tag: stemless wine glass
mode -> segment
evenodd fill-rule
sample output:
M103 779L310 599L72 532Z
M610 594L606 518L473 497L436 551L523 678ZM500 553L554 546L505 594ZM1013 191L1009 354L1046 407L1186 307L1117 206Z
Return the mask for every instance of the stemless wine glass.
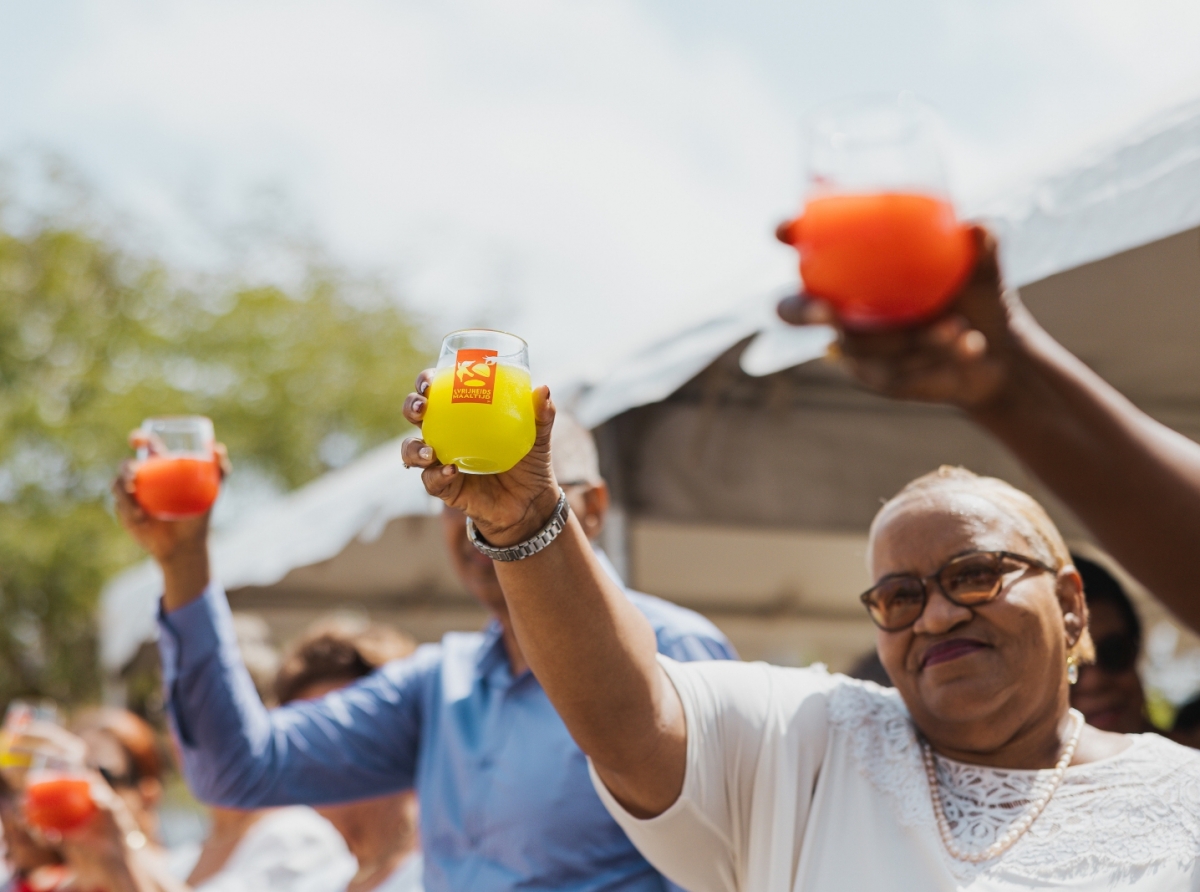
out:
M428 403L423 424L423 439L432 447L442 463L455 465L463 472L473 474L493 474L508 471L529 452L536 439L527 343L517 336L499 331L476 329L453 332L444 338L432 385L427 394Z
M18 741L31 724L41 722L58 723L58 709L52 701L32 702L14 698L7 706L3 722L0 726L0 775L4 775L6 780L19 786L24 773L31 765L31 752L17 745Z
M214 451L214 430L211 420L202 416L175 416L146 419L135 436L138 460L134 480L135 497L143 509L158 519L176 520L203 514L209 510L217 496L220 484L220 470Z
M67 832L81 827L98 811L92 793L92 781L82 761L67 755L43 750L34 754L31 766L25 780L23 807L25 818L30 824L44 831Z
M845 324L859 329L904 326L935 316L961 287L974 264L975 248L970 231L957 220L950 198L932 114L906 95L901 97L856 99L826 106L808 117L805 129L808 186L803 214L789 225L789 240L799 250L801 275L807 292L830 303Z

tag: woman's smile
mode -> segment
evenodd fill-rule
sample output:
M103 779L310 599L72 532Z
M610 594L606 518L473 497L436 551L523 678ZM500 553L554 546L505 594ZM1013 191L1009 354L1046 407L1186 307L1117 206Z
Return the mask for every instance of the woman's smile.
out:
M990 647L982 641L968 638L958 637L937 642L928 646L919 661L921 670L937 664L952 661Z

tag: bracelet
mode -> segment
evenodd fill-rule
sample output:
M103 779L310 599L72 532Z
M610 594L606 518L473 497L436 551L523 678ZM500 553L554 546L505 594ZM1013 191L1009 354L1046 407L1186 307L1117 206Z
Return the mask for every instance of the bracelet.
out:
M565 528L569 511L569 505L565 492L561 495L555 508L545 526L536 534L523 542L510 547L498 548L486 542L470 518L466 520L467 534L474 547L484 555L495 561L506 562L518 561L533 556L546 548Z

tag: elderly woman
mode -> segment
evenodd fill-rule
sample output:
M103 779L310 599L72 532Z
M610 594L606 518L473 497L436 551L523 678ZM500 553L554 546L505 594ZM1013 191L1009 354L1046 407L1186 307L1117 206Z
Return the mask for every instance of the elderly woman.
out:
M591 764L595 784L611 813L654 865L692 891L813 892L1043 888L1200 889L1200 756L1155 735L1116 735L1089 727L1069 705L1069 686L1091 651L1081 582L1058 531L1036 502L1003 482L948 468L914 481L879 511L871 530L870 561L875 584L862 598L878 630L877 646L895 691L813 670L738 663L680 664L656 656L652 630L598 566L551 473L549 447L554 408L544 387L534 394L539 431L533 451L508 474L472 477L440 464L431 448L416 438L405 443L405 462L422 467L426 489L469 516L476 547L493 557L519 639L533 670ZM428 372L404 405L409 421L422 422Z

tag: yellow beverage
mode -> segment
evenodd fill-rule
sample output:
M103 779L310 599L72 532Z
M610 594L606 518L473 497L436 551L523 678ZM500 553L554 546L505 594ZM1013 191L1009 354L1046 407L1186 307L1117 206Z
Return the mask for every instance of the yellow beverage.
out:
M479 474L501 473L509 470L527 454L534 443L535 431L530 374L522 368L475 359L466 368L461 360L454 367L438 369L427 395L428 401L423 428L423 439L434 449L441 463L456 465L463 472Z

